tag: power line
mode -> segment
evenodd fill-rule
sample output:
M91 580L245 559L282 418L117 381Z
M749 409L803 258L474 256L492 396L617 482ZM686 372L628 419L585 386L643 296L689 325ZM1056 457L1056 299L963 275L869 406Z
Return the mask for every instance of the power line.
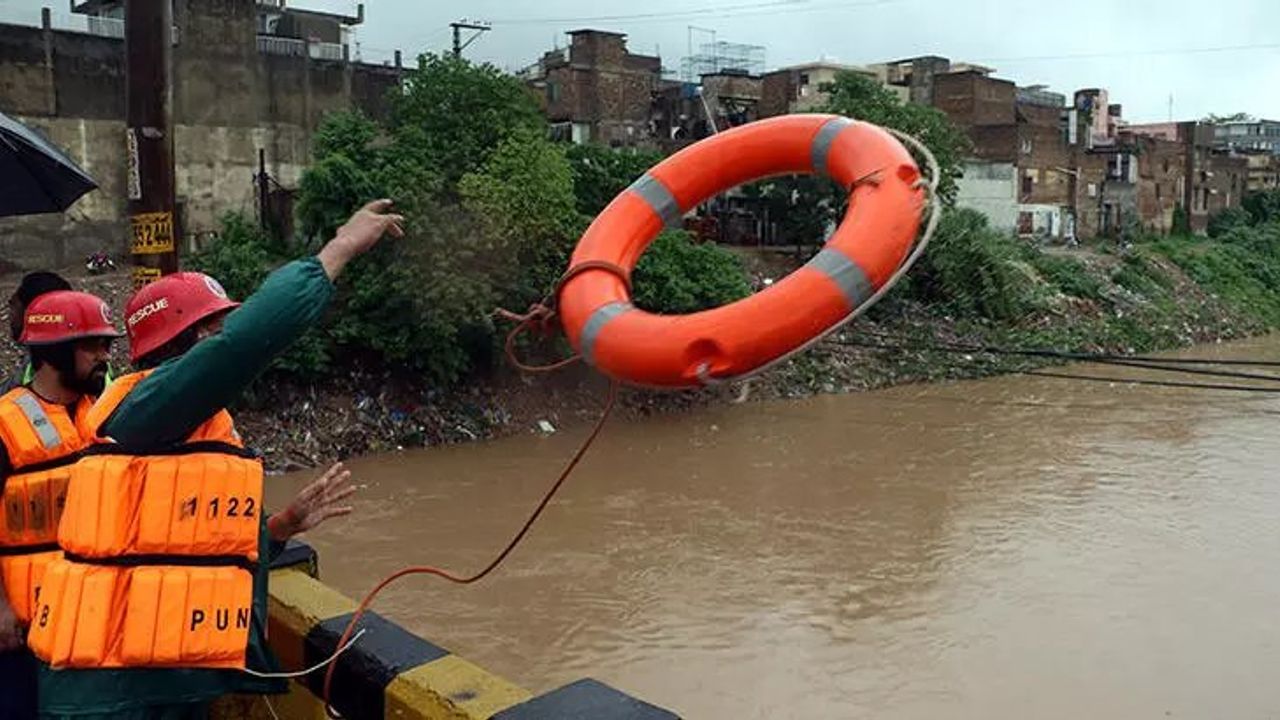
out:
M1231 379L1280 382L1280 376L1220 370L1207 370L1189 366L1198 365L1248 365L1274 367L1280 364L1273 361L1248 361L1189 358L1162 358L1147 356L1128 356L1099 353L1077 353L1038 349L1017 349L978 345L939 343L930 345L920 344L892 344L844 340L833 343L895 352L912 351L998 355L1089 362L1099 364ZM1280 393L1280 388L1215 383L1171 381L1060 373L1040 370L1021 370L1022 374L1056 379L1163 387L1264 393L1269 394ZM870 333L883 338L890 337L879 333Z
M509 18L492 21L496 25L578 25L602 22L681 22L696 18L702 18L758 16L828 10L862 8L899 3L904 0L867 0L860 2L831 2L819 3L808 0L770 0L766 2L746 3L672 12L654 12L608 15L548 18Z
M1201 389L1208 390L1246 392L1270 394L1280 393L1280 388L1271 388L1225 384L1162 381L1079 375L1041 371L1027 371L1022 374L1045 378L1114 384L1124 384L1176 388Z
M1160 363L1167 365L1202 365L1268 367L1280 367L1280 361L1201 358L1172 358L1144 355L1130 355L1061 351L1043 348L1011 348L975 343L951 343L945 342L925 343L884 333L867 332L872 336L893 344L876 344L847 340L831 340L837 344L857 345L889 350L930 351L957 353L971 353L1049 358L1081 362L1106 362L1129 363L1141 362Z
M1259 43L1242 45L1176 49L1166 49L1139 51L1117 51L1052 55L1011 57L979 58L982 62L997 63L1008 63L1097 59L1121 57L1149 57L1165 55L1186 55L1220 53L1262 50L1280 50L1280 43Z

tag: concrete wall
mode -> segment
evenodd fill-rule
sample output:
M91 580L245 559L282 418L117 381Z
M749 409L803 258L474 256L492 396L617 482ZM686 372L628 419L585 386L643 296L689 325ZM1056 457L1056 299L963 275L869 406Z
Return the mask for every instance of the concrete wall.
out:
M963 177L958 180L957 206L979 211L987 216L993 228L1011 233L1016 229L1018 217L1018 207L1015 182L1016 170L1013 164L976 161L965 162Z
M259 149L265 150L268 173L285 187L295 187L310 158L310 136L327 113L356 108L381 119L389 114L389 92L400 83L400 69L259 53L256 43L256 7L238 0L176 0L175 15L180 41L174 49L173 110L178 208L188 245L215 230L218 217L227 211L256 211L255 177ZM125 252L124 120L125 104L123 41L62 30L0 25L0 110L42 130L98 181L101 189L86 196L63 216L0 219L0 252L23 267L72 264L95 250Z

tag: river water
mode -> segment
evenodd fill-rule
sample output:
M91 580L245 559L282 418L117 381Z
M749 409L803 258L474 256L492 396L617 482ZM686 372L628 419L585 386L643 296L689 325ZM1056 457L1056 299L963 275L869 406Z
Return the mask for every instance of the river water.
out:
M539 692L589 675L690 718L1280 718L1280 531L1280 396L1083 383L1022 376L911 387L795 402L744 405L611 426L527 541L495 576L474 588L414 577L384 592L375 609L466 658ZM577 430L355 462L362 491L356 515L313 533L324 580L361 597L379 577L409 563L428 563L468 572L483 566L518 526L586 431ZM1243 358L1280 358L1280 338L1188 352ZM276 505L303 479L275 478ZM1116 369L1076 367L1069 372L1117 375Z

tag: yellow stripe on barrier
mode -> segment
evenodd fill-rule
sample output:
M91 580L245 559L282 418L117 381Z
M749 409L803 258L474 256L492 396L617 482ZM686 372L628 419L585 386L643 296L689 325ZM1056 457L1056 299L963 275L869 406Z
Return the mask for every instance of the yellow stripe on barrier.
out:
M676 716L594 681L584 680L539 697L526 690L410 633L372 612L360 622L367 635L342 655L335 678L332 702L350 720L393 718L397 720L489 720L496 716L513 720L559 717L642 720L673 720ZM313 553L311 561L272 571L270 579L269 643L286 671L305 669L329 657L357 604L312 576L316 566ZM228 696L215 704L211 720L326 720L323 703L318 694L324 673L322 669L306 679L291 683L288 695L267 697Z
M428 708L445 718L474 718L486 720L496 713L524 702L534 697L530 692L504 680L455 655L450 655L398 675L386 689L386 717L411 717L415 708L424 709Z

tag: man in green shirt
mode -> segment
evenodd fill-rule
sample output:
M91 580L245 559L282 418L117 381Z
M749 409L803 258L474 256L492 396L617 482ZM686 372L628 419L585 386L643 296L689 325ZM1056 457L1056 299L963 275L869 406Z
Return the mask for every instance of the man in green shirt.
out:
M239 308L197 325L191 347L161 364L134 388L96 432L126 446L162 447L177 444L217 412L231 404L267 366L321 316L334 294L333 282L349 262L372 248L384 235L403 236L403 217L390 213L391 201L380 199L354 214L317 256L289 263L270 275L259 290ZM234 670L187 669L57 670L41 667L39 686L42 719L95 718L126 720L186 720L206 717L208 704L219 696L235 693L279 693L287 689L283 681L264 679ZM284 513L262 521L259 533L259 556L266 559L277 556L287 538L344 509L335 507L332 484L340 485L345 475L337 466L298 497ZM280 671L266 644L268 561L258 565L254 583L253 613L246 667L259 673Z

